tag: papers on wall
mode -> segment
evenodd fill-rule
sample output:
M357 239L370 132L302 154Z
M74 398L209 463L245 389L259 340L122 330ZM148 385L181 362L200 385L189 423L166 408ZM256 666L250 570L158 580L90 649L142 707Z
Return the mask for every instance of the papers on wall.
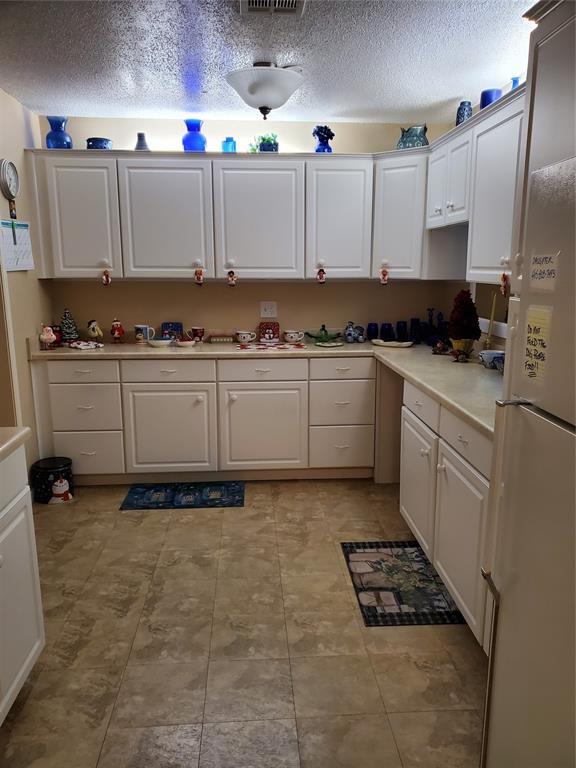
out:
M30 225L26 222L14 220L0 220L0 257L6 271L15 271L32 270L35 268L32 251L30 236Z
M542 379L546 369L552 312L552 307L532 305L528 307L526 318L526 324L525 347L523 369L524 375L532 379Z

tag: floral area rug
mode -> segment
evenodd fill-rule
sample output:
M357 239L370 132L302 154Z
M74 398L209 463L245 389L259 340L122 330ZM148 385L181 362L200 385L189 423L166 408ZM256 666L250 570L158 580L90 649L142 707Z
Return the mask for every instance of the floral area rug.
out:
M387 542L358 542L341 544L366 626L391 626L445 624L463 624L464 619L442 581L416 541L391 541Z
M177 483L132 485L120 508L121 511L132 510L174 509L222 507L244 507L244 482L228 481L217 483Z

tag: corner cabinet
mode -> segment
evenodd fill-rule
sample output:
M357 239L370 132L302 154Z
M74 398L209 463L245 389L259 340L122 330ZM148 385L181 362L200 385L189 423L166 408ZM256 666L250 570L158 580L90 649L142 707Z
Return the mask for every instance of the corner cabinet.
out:
M206 277L214 277L214 266L211 161L198 159L156 159L145 157L136 159L118 159L118 179L120 203L124 273L125 277L193 278L195 269L204 268Z
M428 177L426 212L426 225L428 229L460 223L468 221L469 217L470 169L472 135L470 131L465 131L447 143L433 149L430 155Z
M41 157L38 161L44 165L39 171L43 174L47 192L48 224L50 232L52 277L83 278L98 277L105 268L115 277L123 276L122 261L116 159L107 157L64 157L59 155L54 157Z
M417 156L392 157L376 161L375 166L373 257L372 276L379 277L381 268L387 268L392 278L416 279L421 277L426 180L427 154Z
M214 202L214 223L217 277L225 278L229 270L233 270L239 278L264 279L300 279L304 277L304 193L305 163L299 160L262 159L244 160L213 160Z
M326 269L327 278L366 278L370 276L372 211L373 159L325 159L306 162L306 278L315 278L319 268Z
M474 129L472 157L472 184L466 280L497 284L503 271L510 270L514 256L514 215L516 202L517 180L520 163L520 142L522 130L524 98L522 98L493 114Z

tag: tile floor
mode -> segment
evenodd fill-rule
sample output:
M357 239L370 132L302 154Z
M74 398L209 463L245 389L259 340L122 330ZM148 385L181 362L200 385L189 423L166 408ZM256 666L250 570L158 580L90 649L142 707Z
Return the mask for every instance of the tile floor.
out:
M376 486L369 481L296 481L247 483L245 508L118 513L125 487L80 489L76 505L66 508L38 507L35 517L47 634L47 647L0 731L0 767L9 768L363 768L477 768L487 660L466 626L364 628L338 542L411 537L398 512L397 487Z

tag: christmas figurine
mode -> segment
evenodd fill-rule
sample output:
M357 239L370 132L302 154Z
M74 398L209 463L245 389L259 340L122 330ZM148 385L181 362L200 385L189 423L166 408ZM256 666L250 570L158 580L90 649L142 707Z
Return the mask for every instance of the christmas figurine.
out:
M380 270L380 284L383 285L388 285L389 279L389 271L387 267L382 266Z
M510 276L506 272L502 272L500 280L500 292L504 298L508 298L510 294Z
M57 340L57 338L50 326L46 326L42 324L42 329L39 338L41 344L41 348L44 350L50 349L54 345Z
M87 334L90 339L97 342L102 342L103 338L103 333L96 320L89 320L87 327Z
M125 332L122 325L120 321L115 318L112 324L110 332L112 339L113 343L120 343Z
M203 268L199 267L195 269L194 274L194 278L196 285L201 286L203 285L204 281L204 272Z
M59 476L52 485L52 496L49 501L49 504L57 504L69 502L73 500L73 496L70 492L69 487L69 482L61 476Z
M326 273L324 269L320 267L317 271L317 276L316 274L317 282L320 284L324 284L326 281Z
M237 277L234 271L230 270L227 274L227 282L228 286L233 287L235 287L237 283Z
M67 307L63 314L60 322L62 333L62 344L68 344L79 339L79 335L76 323L69 309Z
M110 285L111 281L111 277L110 273L106 268L102 273L101 280L103 285L106 286Z

